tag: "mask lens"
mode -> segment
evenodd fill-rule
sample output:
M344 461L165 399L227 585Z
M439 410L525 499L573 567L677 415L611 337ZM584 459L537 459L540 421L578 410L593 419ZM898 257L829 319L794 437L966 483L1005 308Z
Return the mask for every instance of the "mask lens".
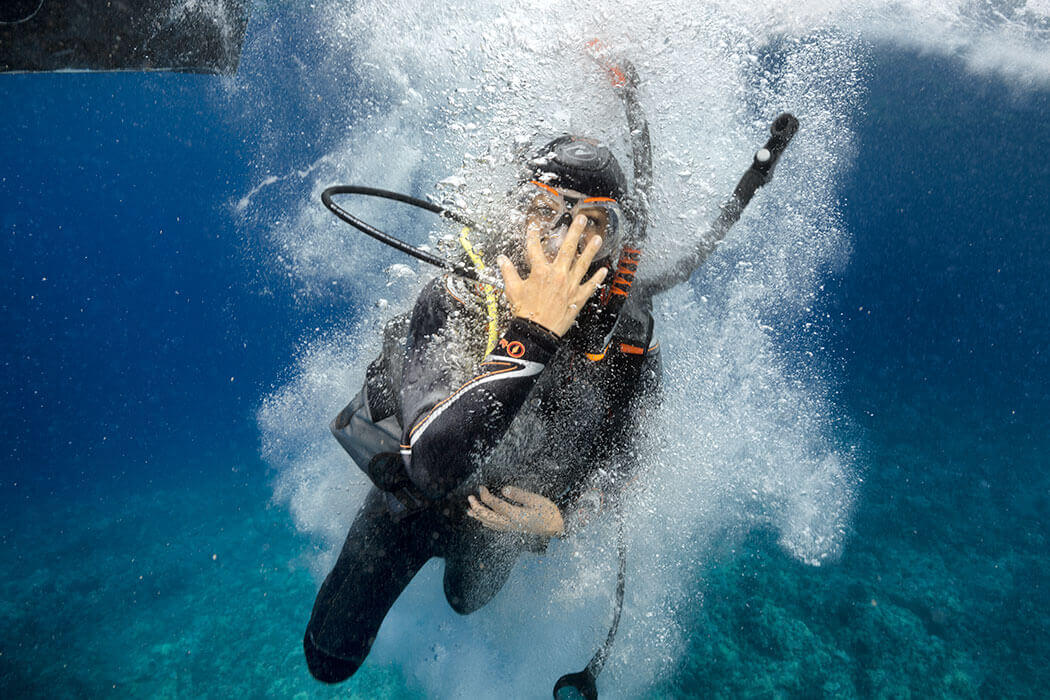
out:
M533 198L526 209L526 214L530 219L544 226L552 226L564 212L564 204L556 200L551 196L541 194Z
M610 255L619 244L622 215L618 205L612 201L590 202L584 201L575 208L574 213L584 214L588 219L588 226L587 231L602 236L603 244L598 254L598 259Z
M581 240L581 248L592 235L600 236L603 242L596 259L606 258L616 253L620 244L621 228L623 221L622 211L615 200L603 198L589 198L584 194L569 190L556 189L537 182L531 182L540 192L533 191L525 206L525 215L529 226L537 226L545 231L540 238L549 255L556 253L563 235L576 216L581 215L587 217L587 226Z
M588 221L586 231L588 233L593 233L605 237L610 221L610 217L607 208L585 205L580 205L574 212L574 216L581 214L587 217Z

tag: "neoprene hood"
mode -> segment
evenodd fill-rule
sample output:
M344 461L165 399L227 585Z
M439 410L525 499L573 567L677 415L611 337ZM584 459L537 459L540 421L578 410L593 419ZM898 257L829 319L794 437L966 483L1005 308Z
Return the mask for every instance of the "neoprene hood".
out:
M527 162L523 181L537 180L553 187L573 190L591 196L610 197L624 205L628 197L627 181L617 161L608 148L594 140L566 134L555 139L544 146Z

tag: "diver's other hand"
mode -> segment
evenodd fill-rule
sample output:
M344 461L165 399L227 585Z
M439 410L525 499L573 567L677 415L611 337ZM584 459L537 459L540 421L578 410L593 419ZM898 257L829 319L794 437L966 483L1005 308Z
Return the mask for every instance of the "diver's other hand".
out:
M509 532L521 532L550 537L561 536L564 531L564 523L560 510L552 501L541 495L510 486L503 488L500 493L521 505L499 498L482 486L479 491L480 500L472 495L468 496L469 507L467 513L487 527L495 530Z
M585 303L605 279L609 269L603 267L584 283L583 278L601 245L602 239L595 235L587 242L582 251L578 252L578 244L587 222L586 216L578 215L574 219L554 259L549 261L540 242L540 227L530 224L526 230L526 253L530 269L528 277L523 280L511 262L504 255L499 258L500 270L504 280L506 297L515 316L533 321L562 337L572 326Z

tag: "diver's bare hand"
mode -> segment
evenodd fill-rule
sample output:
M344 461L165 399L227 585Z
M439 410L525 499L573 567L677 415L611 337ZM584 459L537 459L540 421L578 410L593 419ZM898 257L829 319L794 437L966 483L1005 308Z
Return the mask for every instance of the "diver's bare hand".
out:
M495 530L509 532L522 532L549 537L560 536L564 531L564 523L560 510L552 501L541 495L510 486L501 489L502 495L515 501L521 506L495 496L483 486L479 490L480 500L472 495L468 496L469 507L467 513L487 527Z
M540 227L528 225L526 231L526 254L530 269L528 277L523 280L511 262L504 256L500 257L499 264L505 285L505 293L514 315L537 323L559 336L563 336L572 326L585 303L605 279L609 269L603 267L584 283L583 278L601 245L601 237L593 236L579 253L578 244L587 222L586 216L579 215L573 220L554 260L548 260L540 241Z

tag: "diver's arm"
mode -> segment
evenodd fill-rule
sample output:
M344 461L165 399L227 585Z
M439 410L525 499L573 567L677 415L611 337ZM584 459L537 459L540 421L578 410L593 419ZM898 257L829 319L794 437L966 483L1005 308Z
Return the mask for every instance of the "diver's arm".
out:
M781 113L770 126L770 137L762 148L755 153L752 163L738 182L731 196L722 206L719 216L688 254L674 264L671 269L655 278L647 279L641 286L644 293L649 296L658 294L688 280L697 269L724 239L732 226L736 223L758 189L770 181L777 163L799 128L799 121L791 113Z
M638 227L633 236L632 244L638 246L644 241L648 219L649 205L653 184L652 152L647 118L638 95L640 80L637 70L629 60L615 58L600 40L594 39L587 45L591 55L605 71L609 80L618 93L624 106L631 145L635 199L632 204L636 212Z
M409 478L430 498L440 498L448 494L473 472L480 458L501 439L547 362L561 344L560 339L534 323L521 319L513 320L494 351L483 360L474 378L457 388L449 386L447 363L442 360L445 353L457 351L443 338L449 311L447 297L434 286L425 291L416 304L409 332L402 387L403 426L401 452Z
M541 246L538 229L530 224L526 231L526 254L530 272L524 280L505 256L500 261L506 296L515 316L492 353L481 363L478 373L461 387L449 392L447 382L427 380L427 367L446 366L441 357L449 351L447 340L436 339L448 319L447 300L442 308L433 309L433 293L417 302L410 327L402 389L403 423L402 454L409 477L428 497L444 497L467 477L481 458L501 439L539 375L562 342L561 336L573 325L581 309L607 275L604 267L584 282L584 277L601 243L595 237L578 253L578 244L586 226L586 217L578 215L570 226L554 259L549 261Z
M533 551L542 552L549 538L563 535L565 531L562 512L554 502L542 495L511 486L504 487L500 492L504 499L494 495L486 487L481 486L477 497L469 494L467 514L491 529L506 532L517 532L530 537L524 544Z
M637 210L638 225L632 241L635 246L640 246L646 238L653 184L652 152L648 121L638 95L638 90L640 79L635 68L630 62L625 61L619 66L624 78L620 87L621 98L624 104L630 136L633 166L635 206Z
M739 216L739 209L728 225L719 225L725 218L725 207L723 213L709 231L699 237L697 243L686 255L674 262L669 269L656 276L640 280L636 283L638 287L637 292L642 297L651 298L689 280L695 272L717 248L724 239L730 228ZM732 200L725 206L742 208Z

